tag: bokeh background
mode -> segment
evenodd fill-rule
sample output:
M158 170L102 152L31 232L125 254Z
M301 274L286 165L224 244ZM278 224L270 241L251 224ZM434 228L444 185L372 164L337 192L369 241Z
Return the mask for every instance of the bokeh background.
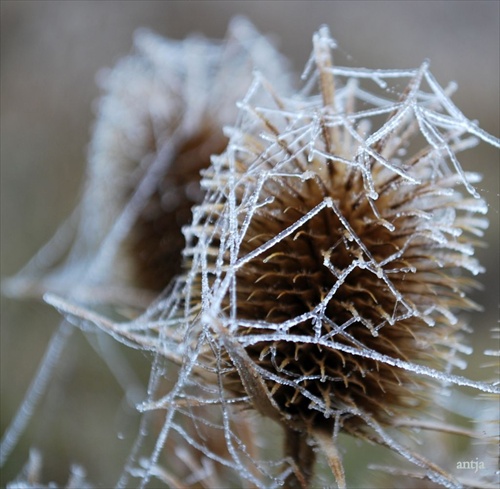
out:
M499 120L500 1L268 1L43 1L1 0L1 277L13 275L53 233L76 205L85 173L86 150L93 121L93 103L99 95L94 78L100 68L112 66L131 49L134 30L146 26L165 36L180 39L195 31L214 38L223 38L229 19L236 14L246 15L262 33L273 35L280 50L292 60L294 68L300 72L310 53L312 33L322 24L328 24L341 49L340 56L353 65L374 68L413 68L429 57L433 73L442 85L454 79L460 86L453 98L468 118L479 120L481 127L496 136L500 135ZM89 479L106 487L114 485L130 443L137 418L131 413L123 414L123 394L113 377L80 333L73 338L63 357L64 369L60 369L28 431L2 471L0 487L20 470L32 445L41 448L45 457L44 479L64 483L71 463L80 463L88 469ZM17 301L1 298L1 429L5 430L33 376L52 332L59 324L58 314L36 301ZM485 289L475 296L485 309L471 321L476 329L472 339L480 351L488 341L488 329L497 323L499 288L499 151L483 145L460 156L465 169L482 172L486 177L478 188L489 204L491 224L486 237L488 246L478 254L488 271L481 278Z

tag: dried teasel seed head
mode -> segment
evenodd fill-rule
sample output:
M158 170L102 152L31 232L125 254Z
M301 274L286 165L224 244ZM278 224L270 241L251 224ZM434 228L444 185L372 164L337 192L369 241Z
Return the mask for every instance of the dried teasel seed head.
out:
M105 87L109 94L104 99L92 151L91 165L95 170L96 199L115 207L115 212L103 217L109 222L97 224L102 230L110 229L117 213L126 207L141 185L146 188L137 214L115 262L128 265L127 273L135 286L162 291L181 270L181 253L185 243L181 228L191 220L191 206L202 201L202 193L199 186L200 170L209 166L211 155L222 152L228 142L222 128L236 117L235 105L248 89L253 69L268 70L272 75L277 74L281 60L270 44L244 19L235 19L224 42L214 42L195 36L180 42L166 40L147 32L139 32L136 37L137 55L127 59L106 78ZM101 175L103 171L115 175L111 190ZM268 59L277 59L278 63L267 64Z
M442 89L425 64L413 70L373 70L337 67L332 58L333 41L325 27L313 37L313 52L304 72L304 87L290 96L270 76L257 73L248 93L240 102L235 126L227 129L228 147L202 173L203 202L193 208L192 222L184 228L183 274L137 319L121 325L79 306L51 296L47 300L69 316L90 321L126 343L157 353L148 400L139 407L143 411L166 409L165 422L143 475L144 488L154 473L171 474L158 465L162 448L181 439L197 457L196 481L211 488L208 461L257 487L312 488L316 454L324 456L339 487L346 487L338 434L342 432L385 446L416 466L403 472L448 488L468 485L409 446L423 429L457 433L456 427L428 421L438 411L430 403L441 388L459 385L498 395L498 386L452 374L453 368L465 366L460 354L468 351L461 334L466 322L458 314L478 308L465 294L477 285L471 277L483 271L473 254L487 225L486 205L472 185L481 177L463 171L455 155L482 140L499 148L500 142L469 121L449 99L451 88ZM284 430L284 459L258 460L259 441L248 424L242 435L236 428L251 410L280 423ZM175 384L167 393L159 386L163 373L162 358L177 365ZM226 445L222 450L213 447L213 438Z
M339 485L345 484L342 466L331 437L339 430L389 446L381 427L396 425L397 418L423 409L438 379L462 383L444 373L458 360L463 325L455 313L478 308L465 294L477 284L469 277L483 271L473 254L486 223L486 205L472 186L480 176L464 172L454 154L477 143L475 136L498 145L459 112L433 77L426 62L416 70L374 71L335 67L331 53L333 43L325 27L314 36L314 50L305 71L305 88L294 97L283 96L261 76L240 106L240 123L234 128L226 151L203 173L204 203L195 209L193 222L185 231L188 245L185 251L186 285L182 302L188 304L186 322L200 321L222 338L222 383L237 396L250 395L254 408L281 421L287 430L288 454L298 464L289 486L307 487L315 457L308 440L312 439L325 453ZM390 78L406 79L406 89L394 100L385 89ZM446 476L430 464L411 460L427 469L433 481L441 483ZM364 78L381 87L383 94L372 94L364 88ZM253 103L255 95L268 104ZM395 442L390 448L404 452ZM317 84L319 92L308 93ZM213 344L205 354L213 354Z

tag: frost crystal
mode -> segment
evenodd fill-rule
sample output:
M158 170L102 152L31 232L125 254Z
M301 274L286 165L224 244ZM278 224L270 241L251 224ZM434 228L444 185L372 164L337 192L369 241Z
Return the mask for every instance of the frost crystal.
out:
M240 102L235 124L225 130L230 142L202 173L203 201L193 208L191 223L185 226L182 272L140 318L118 324L76 304L51 295L46 299L73 321L93 323L126 344L156 353L147 398L139 407L143 412L164 412L162 426L152 453L142 459L139 453L145 437L140 435L118 486L125 487L137 476L143 488L154 477L173 487L231 487L238 486L306 488L335 481L342 488L349 479L342 464L342 433L390 448L414 466L399 472L446 487L461 487L467 484L452 466L442 468L413 450L411 440L422 428L438 432L460 432L444 423L427 423L435 392L457 384L498 395L499 387L451 373L453 368L467 365L459 354L469 352L461 334L467 329L459 312L478 308L465 294L476 285L470 277L483 271L473 254L486 224L486 205L472 185L481 177L464 171L455 155L482 140L498 147L500 143L466 118L449 99L452 87L442 88L432 76L427 61L415 70L369 70L334 66L331 50L336 46L325 27L313 36L313 51L303 75L303 89L291 95L273 72L257 72L250 90ZM282 427L285 443L282 457L264 453L252 411ZM120 217L130 223L136 217L133 195ZM326 460L331 478L315 472L316 457ZM158 197L171 203L171 187L157 187ZM118 255L112 255L104 261L109 265Z

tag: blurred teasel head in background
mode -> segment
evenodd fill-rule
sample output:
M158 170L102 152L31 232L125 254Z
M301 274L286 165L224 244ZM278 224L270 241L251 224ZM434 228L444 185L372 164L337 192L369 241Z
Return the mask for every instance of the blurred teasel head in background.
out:
M89 189L91 201L89 209L99 209L94 219L87 221L97 227L97 233L108 233L117 217L137 193L136 218L123 242L117 263L119 267L128 266L127 275L133 285L158 292L164 289L180 270L180 255L185 243L180 229L191 220L191 206L203 200L199 185L200 171L209 166L211 155L222 152L228 142L222 128L235 119L236 103L248 91L253 70L257 69L280 81L284 89L287 83L286 63L267 40L244 18L236 18L230 25L226 40L217 42L194 36L182 41L169 41L147 31L139 31L136 35L136 54L123 60L108 74L103 76L103 87L106 94L102 99L91 148Z
M236 102L242 98L251 84L253 71L258 70L277 82L285 91L289 90L291 77L286 59L277 52L269 40L258 32L249 21L242 17L235 17L231 22L225 39L217 41L194 35L178 41L163 38L146 29L136 31L134 52L120 60L114 68L101 71L97 77L102 94L96 105L97 115L89 148L89 160L86 183L81 204L66 229L67 257L58 248L54 262L45 256L8 283L6 289L17 295L48 290L66 294L68 290L83 301L105 302L121 294L123 302L134 301L140 288L158 294L182 270L180 257L184 244L181 228L190 222L192 206L204 198L199 185L200 170L209 166L211 155L222 152L228 142L222 128L234 121L237 113ZM96 286L108 286L108 293L96 294ZM61 247L61 231L55 247Z

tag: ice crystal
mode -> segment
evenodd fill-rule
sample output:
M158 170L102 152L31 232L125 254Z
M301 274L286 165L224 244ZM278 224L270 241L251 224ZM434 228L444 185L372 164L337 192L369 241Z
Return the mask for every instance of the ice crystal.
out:
M335 66L332 54L335 44L325 26L313 36L313 52L303 74L303 88L291 95L273 72L257 72L248 93L239 101L236 122L226 129L229 145L202 173L203 200L193 208L192 219L183 229L186 241L180 274L142 315L129 322L115 322L73 301L50 295L45 298L75 324L93 324L129 346L155 353L147 399L138 407L142 412L164 413L153 451L143 457L145 432L142 428L118 486L127 487L135 477L144 488L153 477L172 487L312 487L314 481L346 487L341 433L389 448L414 468L387 470L449 488L468 485L460 473L437 465L412 447L422 429L459 434L460 429L428 419L438 393L459 385L498 395L499 386L454 374L453 369L466 367L465 322L459 313L478 309L466 295L477 283L470 277L483 271L473 253L487 225L485 204L473 186L481 176L463 170L456 154L482 141L499 147L499 142L467 119L449 99L454 87L442 88L431 74L428 61L412 70L371 70ZM263 447L277 431L259 432L256 424L267 418L283 429L284 451L265 452ZM136 215L133 195L120 216L132 226ZM172 188L154 186L159 181L154 172L150 178L159 198L169 201ZM327 460L328 475L316 473L316 458ZM118 258L116 246L110 255L101 255L106 266ZM104 238L96 244L102 252Z

